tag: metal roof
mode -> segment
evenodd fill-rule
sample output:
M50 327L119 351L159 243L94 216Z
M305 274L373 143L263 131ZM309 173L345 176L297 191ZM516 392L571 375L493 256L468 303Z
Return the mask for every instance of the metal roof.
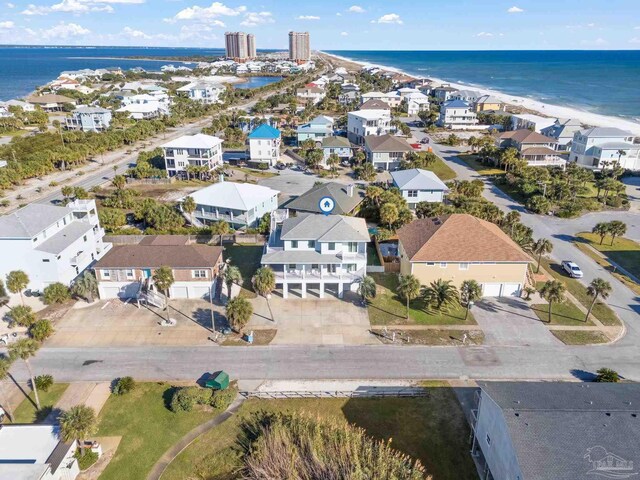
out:
M356 241L369 241L370 239L365 220L362 218L348 217L339 215L315 215L311 215L294 217L286 219L283 223L281 233L281 240L313 240L325 242Z
M8 215L0 216L0 238L31 238L63 218L74 210L69 208L42 204L32 203Z
M399 189L426 190L447 190L447 186L431 171L420 169L410 169L406 170L403 170L391 172L394 183Z
M73 221L68 225L51 237L36 247L37 250L57 255L64 251L68 247L87 233L92 230L93 226L89 223L84 221Z
M277 129L267 124L262 124L251 132L248 137L250 139L275 139L280 138L280 131Z
M247 211L279 194L280 192L264 186L242 183L223 181L214 184L194 192L189 195L194 199L197 205L203 205L238 210Z
M222 140L217 137L204 134L198 134L194 135L185 135L162 145L162 148L199 149L209 149L222 144Z

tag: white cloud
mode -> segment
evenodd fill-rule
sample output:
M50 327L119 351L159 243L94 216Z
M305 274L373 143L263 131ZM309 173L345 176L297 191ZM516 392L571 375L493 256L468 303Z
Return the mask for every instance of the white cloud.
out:
M398 14L393 13L391 14L386 14L380 17L377 21L374 20L370 23L389 24L403 24L403 22Z
M110 5L119 4L141 4L146 0L61 0L60 2L50 6L42 5L29 4L21 13L28 16L42 15L46 15L50 13L58 12L78 14L93 12L103 12L112 13L115 9Z
M239 25L246 26L254 26L271 23L275 22L271 12L264 11L262 12L246 12L244 19Z
M0 29L6 29L4 30L12 29L15 25L13 21L2 21L4 22L0 22Z
M50 12L50 8L45 6L37 6L33 4L29 4L26 9L21 12L24 15L30 16L39 15L45 15Z
M149 35L142 31L133 29L133 28L127 26L122 30L121 34L124 36L135 39L151 39L152 37L153 36Z
M66 39L86 35L92 32L90 30L74 23L68 23L62 22L48 29L43 29L38 32L40 36L45 39Z
M319 16L309 15L301 15L296 18L299 20L319 20L320 18Z
M634 44L640 44L640 37L634 37L629 40L629 43Z
M349 35L348 32L344 31L339 34L342 36L347 36Z
M482 31L484 32L478 32L480 33L476 34L476 37L493 37L494 35L494 34L490 32L486 32Z
M640 26L637 26L633 28L636 30L640 30Z
M6 3L7 8L11 8L9 9L15 8L15 4L11 3Z
M516 6L512 6L506 11L509 13L521 13L525 11L521 8Z
M604 39L600 37L593 40L582 40L580 43L585 46L603 46L608 44L608 42Z
M362 7L358 5L354 5L347 9L348 12L355 13L364 13L365 11L366 10Z
M209 7L191 6L180 11L172 18L175 20L199 20L216 18L222 16L236 16L246 11L246 7L242 6L235 8L229 7L220 2L213 2Z
M342 15L339 11L338 13L337 11L336 16L342 16Z

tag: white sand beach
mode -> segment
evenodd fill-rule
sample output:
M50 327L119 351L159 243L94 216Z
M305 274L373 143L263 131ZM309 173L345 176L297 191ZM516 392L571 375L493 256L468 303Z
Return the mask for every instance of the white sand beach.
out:
M555 118L572 119L576 119L585 125L591 126L608 127L614 127L629 131L635 135L640 136L640 123L618 117L602 115L575 108L553 105L532 99L507 94L490 89L450 82L432 77L427 77L437 82L448 84L455 88L476 91L494 96L507 104L520 107L529 110L534 111L542 116ZM363 66L374 66L389 71L396 72L415 77L421 77L396 68L364 62L357 61L347 58L324 52L319 52L339 60Z

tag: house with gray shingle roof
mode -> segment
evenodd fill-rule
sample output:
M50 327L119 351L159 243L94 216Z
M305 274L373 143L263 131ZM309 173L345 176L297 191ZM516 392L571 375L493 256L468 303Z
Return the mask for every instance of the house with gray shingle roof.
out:
M436 202L441 203L444 199L445 193L448 189L446 185L431 171L420 169L409 169L391 172L394 187L399 189L402 195L406 200L410 208L414 209L419 202Z
M616 128L593 127L575 132L568 159L588 168L601 169L611 168L614 164L618 164L623 168L636 171L640 169L640 145L635 143L634 135L630 132Z
M471 416L473 435L472 454L481 478L491 478L497 480L544 480L606 478L637 478L640 468L637 460L640 441L640 384L630 383L523 382L480 382L479 401Z
M279 210L272 214L271 233L261 260L262 265L271 267L275 274L277 291L286 299L290 294L303 298L312 297L323 298L326 291L342 298L345 289L355 291L366 273L367 254L366 249L370 238L365 219L338 215L326 215L312 214L289 217L289 211Z
M365 195L364 190L356 188L353 184L348 185L336 182L330 182L317 184L308 191L292 200L285 205L290 211L323 214L319 207L319 201L323 198L328 196L334 199L335 203L335 207L331 214L334 215L347 215L355 213L359 206L364 199Z
M408 153L413 151L412 147L404 138L395 136L390 134L380 135L381 136L373 135L366 136L364 140L364 149L367 160L372 163L376 169L393 170L399 168L402 161Z
M328 159L331 154L336 154L341 161L350 159L353 153L350 141L346 137L334 136L329 136L322 139L323 160L325 165Z

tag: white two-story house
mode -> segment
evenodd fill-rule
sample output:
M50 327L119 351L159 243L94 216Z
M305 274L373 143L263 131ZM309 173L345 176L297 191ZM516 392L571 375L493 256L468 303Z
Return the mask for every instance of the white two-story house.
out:
M281 133L279 130L267 124L262 124L253 130L248 136L250 160L253 162L267 163L271 166L275 165L278 161L280 157Z
M420 169L408 169L391 172L394 187L398 188L411 209L415 209L416 205L421 202L426 202L439 203L443 202L445 194L448 190L447 186L431 171Z
M177 176L187 178L187 167L206 167L208 173L223 164L222 153L222 140L218 137L202 134L186 135L162 145L164 155L166 171L169 177Z
M451 100L441 105L440 116L437 122L437 126L455 129L459 129L478 124L477 116L472 107L467 102L460 100Z
M596 169L609 168L615 163L619 163L621 167L631 170L640 170L640 145L634 143L633 133L616 128L593 127L576 132L573 139L569 159L583 166Z
M350 142L359 145L364 145L364 137L371 135L384 135L390 132L391 128L391 117L390 110L382 109L378 110L374 109L369 109L365 110L361 110L348 113L347 130L347 135Z
M8 215L0 217L0 277L14 270L22 270L27 274L30 280L28 288L42 290L49 284L59 282L68 285L80 274L95 261L99 259L111 248L111 244L103 242L104 232L100 225L95 200L75 200L64 207L32 203Z
M71 114L71 117L67 117L65 120L65 127L70 130L80 130L86 132L101 132L108 129L110 125L112 117L112 113L111 110L99 107L87 106L77 107Z
M193 82L177 89L177 93L186 96L190 99L197 102L209 104L220 103L222 93L226 90L225 87L215 82L204 80Z
M272 225L270 237L261 260L262 265L271 267L275 273L277 289L281 289L282 297L287 298L291 295L303 298L311 297L323 298L326 292L341 298L345 290L355 291L366 273L367 254L366 249L370 238L365 220L361 218L333 215L310 214L289 218L287 210L277 210L272 216Z

